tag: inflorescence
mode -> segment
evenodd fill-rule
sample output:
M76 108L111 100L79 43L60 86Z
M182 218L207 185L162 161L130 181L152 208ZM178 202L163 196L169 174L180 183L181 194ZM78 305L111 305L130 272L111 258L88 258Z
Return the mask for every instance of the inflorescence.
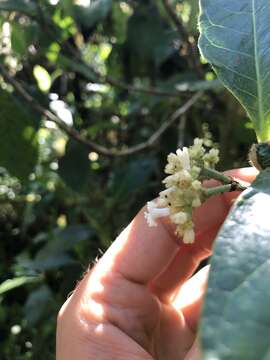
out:
M168 162L165 168L165 173L169 175L163 181L166 189L160 193L158 199L147 203L147 212L145 212L145 217L150 227L157 226L157 219L163 217L170 217L171 221L176 225L176 234L182 237L185 244L190 244L194 242L195 238L194 224L192 216L194 209L200 206L205 199L205 190L202 183L202 169L214 169L219 160L219 150L214 148L207 150L203 139L196 138L192 146L177 150L176 154L172 153L168 155Z

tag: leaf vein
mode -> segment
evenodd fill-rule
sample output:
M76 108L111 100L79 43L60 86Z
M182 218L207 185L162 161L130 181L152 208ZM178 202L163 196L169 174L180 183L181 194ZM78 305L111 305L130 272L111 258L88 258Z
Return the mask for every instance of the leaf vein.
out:
M243 35L249 36L249 34L227 26L221 25L219 25L213 22L213 21L209 15L209 14L206 9L205 12L205 14L210 24L210 26L206 27L205 30L206 32L209 28L214 27L216 27L224 29L227 29Z
M257 82L256 81L257 87L257 92L258 100L257 104L258 110L259 123L263 122L263 116L264 111L263 110L262 99L263 91L262 93L261 73L260 66L258 58L258 49L257 28L257 23L255 11L255 0L252 0L252 13L253 31L254 47L255 67Z
M217 44L207 37L205 33L205 36L209 42L212 46L217 48L220 49L240 55L253 59L253 58L250 54L243 52L237 51L239 50L235 50L228 48L227 48L221 45Z

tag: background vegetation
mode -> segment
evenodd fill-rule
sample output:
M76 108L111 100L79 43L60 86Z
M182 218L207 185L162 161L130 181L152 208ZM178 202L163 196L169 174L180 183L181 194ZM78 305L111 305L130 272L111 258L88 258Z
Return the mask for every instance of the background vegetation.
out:
M221 87L209 66L200 59L196 45L198 35L197 26L198 1L141 0L79 0L1 0L0 6L0 237L0 359L54 359L55 323L57 311L88 265L106 249L114 238L144 204L159 192L166 155L180 146L191 143L193 138L211 132L215 141L219 143L222 156L221 169L245 165L248 147L254 136L250 122L233 97Z

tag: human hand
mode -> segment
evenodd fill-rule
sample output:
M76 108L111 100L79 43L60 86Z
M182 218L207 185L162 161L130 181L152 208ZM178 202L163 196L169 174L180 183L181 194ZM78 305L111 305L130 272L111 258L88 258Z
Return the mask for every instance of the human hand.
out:
M201 261L210 255L214 239L230 208L232 201L238 194L228 193L211 198L194 212L196 239L193 245L185 245L175 236L173 225L168 221L160 221L157 228L149 228L144 218L143 209L120 235L90 272L88 272L59 312L57 334L57 360L87 360L92 359L107 360L151 360L156 359L163 360L196 360L200 358L196 334L204 292L207 284L208 266L191 278L191 277ZM254 169L248 168L229 172L228 174L247 182L251 182L257 173ZM212 186L210 181L206 186Z

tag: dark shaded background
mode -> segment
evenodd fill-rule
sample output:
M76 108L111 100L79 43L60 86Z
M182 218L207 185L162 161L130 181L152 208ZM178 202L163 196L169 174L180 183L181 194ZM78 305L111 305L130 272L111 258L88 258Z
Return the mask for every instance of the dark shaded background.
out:
M0 359L54 359L55 333L55 322L57 311L84 271L110 244L115 237L145 203L160 191L167 154L180 146L191 144L194 137L211 133L221 152L220 170L247 165L247 150L255 139L251 124L242 109L229 93L223 89L209 66L200 59L196 44L198 35L197 26L198 0L179 1L157 0L134 0L50 1L5 0L0 2L0 243ZM197 94L199 98L187 112L182 107Z

